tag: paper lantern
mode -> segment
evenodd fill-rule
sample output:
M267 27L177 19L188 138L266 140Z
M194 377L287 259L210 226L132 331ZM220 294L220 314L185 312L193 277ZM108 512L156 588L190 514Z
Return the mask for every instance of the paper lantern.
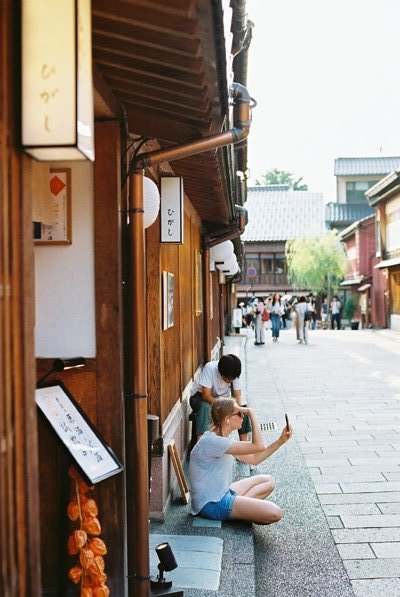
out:
M234 246L232 241L228 240L216 245L210 249L210 259L216 263L224 261L228 259L233 255L234 251Z
M235 254L233 254L227 259L222 262L217 264L217 268L223 271L232 269L237 263L237 259Z
M143 182L144 206L144 228L148 228L154 223L157 218L159 212L160 206L160 196L157 185L148 177L144 177Z
M224 270L223 272L225 276L229 277L230 276L236 275L240 270L239 266L236 262L236 265L229 270L227 271Z
M94 160L94 132L92 66L91 0L22 0L22 144L26 153L40 161L65 160Z

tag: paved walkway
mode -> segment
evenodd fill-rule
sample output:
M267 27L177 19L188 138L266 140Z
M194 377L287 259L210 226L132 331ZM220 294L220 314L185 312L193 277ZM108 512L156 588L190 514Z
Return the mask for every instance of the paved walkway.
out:
M310 345L297 345L293 330L282 331L280 342L273 344L269 337L265 346L254 346L252 338L248 339L246 347L248 397L259 413L262 420L275 420L283 427L283 412L288 411L296 437L267 462L260 466L260 472L272 470L277 479L276 501L285 508L285 516L279 524L268 527L254 527L256 551L256 595L303 596L328 597L354 595L358 597L394 597L400 594L400 336L390 332L317 330L310 332ZM271 442L277 434L273 432L265 437Z

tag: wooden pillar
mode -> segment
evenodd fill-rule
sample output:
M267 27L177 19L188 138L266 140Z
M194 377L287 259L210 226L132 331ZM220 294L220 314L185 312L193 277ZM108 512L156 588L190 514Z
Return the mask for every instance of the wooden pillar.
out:
M123 345L122 322L123 314L122 291L121 224L121 167L120 126L118 121L96 122L95 130L94 197L95 279L98 410L98 427L101 433L121 460L125 462L125 453L123 387ZM100 517L104 530L102 537L107 544L106 571L109 578L107 583L113 595L125 595L127 584L127 548L125 510L125 475L121 473L99 484Z
M17 124L20 120L19 106L20 90L20 3L0 2L0 103L0 302L0 359L2 363L0 370L0 432L1 448L0 471L0 551L1 557L0 594L12 597L37 597L41 594L40 579L40 540L36 409L34 393L35 383L33 338L34 334L34 273L31 210L31 199L28 186L23 184L22 160L19 152L20 136Z
M210 249L204 249L202 255L203 299L204 308L203 312L204 324L204 362L206 363L211 359L210 326L210 312L211 308L210 297Z

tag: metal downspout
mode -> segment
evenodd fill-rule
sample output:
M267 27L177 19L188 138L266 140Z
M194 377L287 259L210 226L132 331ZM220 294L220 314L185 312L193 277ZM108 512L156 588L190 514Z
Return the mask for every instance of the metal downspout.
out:
M129 194L129 262L130 298L129 305L127 338L125 413L126 437L126 470L127 516L128 572L128 597L149 597L149 516L147 436L147 357L146 324L145 269L145 235L143 219L143 171L137 171L130 177Z
M163 162L177 160L244 140L248 136L251 122L251 106L255 105L246 88L238 83L232 83L231 94L234 104L234 129L170 148L142 153L133 159L130 166L129 203L130 224L129 229L130 260L128 265L131 295L129 319L129 329L127 333L127 354L131 361L125 365L126 387L125 403L126 407L126 459L127 505L128 566L128 597L147 597L149 592L149 529L148 525L149 511L148 495L147 384L147 364L145 274L145 242L143 220L143 170Z

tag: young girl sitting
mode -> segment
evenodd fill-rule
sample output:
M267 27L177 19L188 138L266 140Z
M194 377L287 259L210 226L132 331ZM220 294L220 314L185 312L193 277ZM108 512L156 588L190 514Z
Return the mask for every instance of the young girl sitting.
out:
M191 490L191 511L193 515L199 514L206 518L221 520L238 519L264 525L279 521L282 515L281 507L265 499L273 490L275 486L274 478L270 475L257 475L232 483L232 470L234 457L248 464L257 465L269 457L292 436L292 429L284 429L279 438L268 446L264 445L260 430L260 425L252 409L240 406L230 398L220 398L212 404L211 413L214 426L210 431L206 431L191 452L189 471ZM231 432L241 428L244 413L250 416L252 431L252 442L237 441L230 436Z

